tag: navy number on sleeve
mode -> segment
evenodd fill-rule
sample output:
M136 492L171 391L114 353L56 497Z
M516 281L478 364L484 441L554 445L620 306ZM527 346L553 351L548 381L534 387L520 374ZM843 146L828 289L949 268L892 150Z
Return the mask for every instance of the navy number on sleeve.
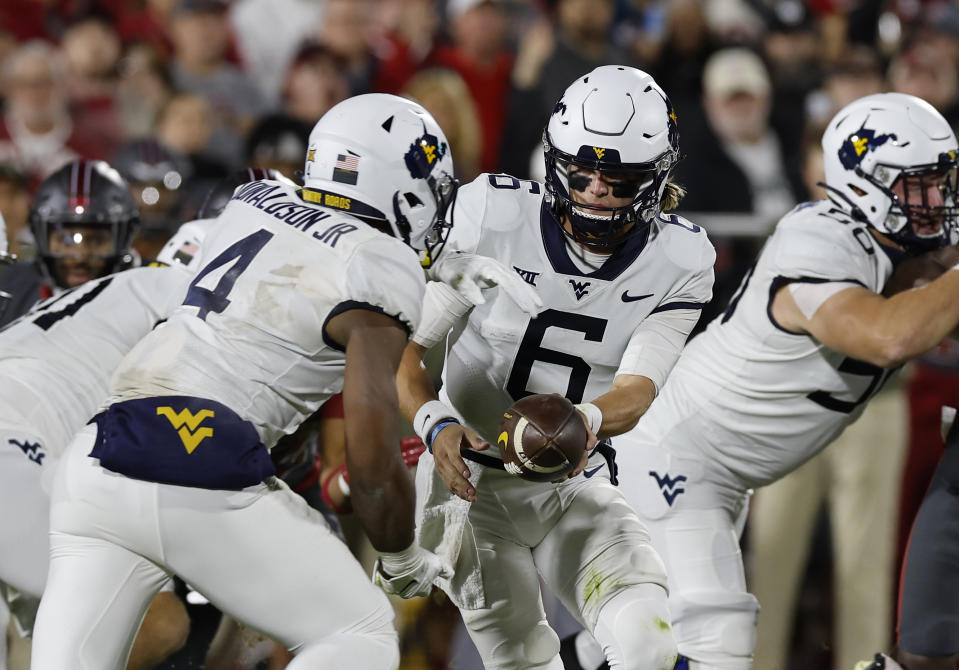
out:
M516 355L510 375L505 388L514 401L534 393L526 388L535 362L540 362L570 368L569 382L564 395L574 403L582 402L591 368L589 364L580 357L570 353L553 350L543 347L542 343L548 329L557 328L583 333L584 340L598 342L602 341L607 323L605 319L550 309L540 313L538 317L530 321Z
M825 391L818 391L808 394L808 398L817 404L828 409L848 414L867 401L877 392L896 369L886 369L848 356L841 363L837 369L841 373L856 376L870 377L867 387L860 397L853 401L846 401L837 398Z
M93 300L109 286L114 277L110 276L98 281L92 289L73 302L59 310L48 311L50 307L61 302L65 298L73 294L77 289L71 289L48 303L45 307L41 308L42 314L33 319L33 323L42 329L47 330L57 322L66 317L72 316L84 306Z
M204 321L210 312L221 313L230 305L228 296L238 278L247 268L253 259L273 236L267 229L261 229L231 245L202 269L190 285L183 303L184 305L197 306L199 310L197 316ZM212 290L197 285L206 275L233 260L237 261L223 275Z
M488 178L490 185L498 189L503 189L516 190L520 189L522 183L528 183L529 193L534 194L540 193L540 184L532 180L521 180L510 175L500 174L489 174Z

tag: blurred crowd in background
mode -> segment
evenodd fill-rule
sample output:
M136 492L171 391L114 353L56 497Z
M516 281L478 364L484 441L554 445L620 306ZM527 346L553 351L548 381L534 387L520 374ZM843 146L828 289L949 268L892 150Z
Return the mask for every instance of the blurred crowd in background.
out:
M774 221L801 201L823 197L820 138L824 124L845 102L883 90L911 93L931 102L956 127L959 115L959 3L940 0L93 0L0 0L0 211L6 220L11 251L29 260L33 243L26 222L32 192L43 178L77 155L107 160L131 183L143 221L134 245L149 260L183 221L192 218L210 186L240 166L275 168L294 180L303 163L309 129L332 105L351 95L370 91L395 93L416 99L434 114L450 140L462 183L482 172L507 172L523 179L543 177L541 132L560 94L575 78L604 63L632 64L652 74L667 92L677 112L683 158L675 176L689 191L679 211L708 230L718 252L716 296L704 320L721 312ZM749 569L772 575L769 597L757 592L761 603L780 597L761 617L757 668L845 668L846 657L866 657L881 646L849 620L871 618L887 646L891 642L898 556L938 455L938 407L945 393L957 394L959 353L946 346L906 373L902 384L884 392L890 403L865 416L891 446L881 459L849 455L855 473L860 460L884 461L884 473L831 482L837 468L820 469L806 492L815 503L803 523L775 516L768 527L785 530L786 539L748 531L744 543ZM822 514L820 502L836 505L830 486L868 491L887 500L878 530L865 540L840 524L860 524L856 508L850 515ZM448 626L421 626L411 617L406 667L445 667L451 656ZM843 589L878 594L880 610L863 611L860 595L842 596ZM783 583L777 550L795 564ZM852 536L858 547L842 552L836 548Z

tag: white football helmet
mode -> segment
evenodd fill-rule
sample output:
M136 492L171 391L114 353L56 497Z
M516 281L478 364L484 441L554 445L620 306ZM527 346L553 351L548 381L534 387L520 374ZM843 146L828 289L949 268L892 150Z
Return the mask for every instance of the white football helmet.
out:
M344 211L374 223L386 223L392 234L421 253L421 260L427 268L436 258L445 242L449 226L442 220L457 188L449 144L437 122L422 106L410 100L387 94L365 94L350 98L335 105L318 122L311 131L303 178L303 196L306 200Z
M956 177L958 143L948 123L936 109L920 98L900 93L881 93L860 98L840 110L830 122L822 138L826 187L830 199L851 215L892 238L912 252L920 252L948 244L951 230L955 227L957 210ZM893 186L901 176L920 180L921 201L909 201L909 188L901 200L893 191ZM942 203L928 204L925 179L939 178ZM938 222L942 224L936 233L921 236L910 224Z
M599 67L573 82L556 104L544 133L547 199L558 221L569 220L572 230L571 237L584 245L598 249L607 249L617 246L627 237L644 232L660 210L660 202L670 174L679 159L678 134L676 115L666 95L650 75L633 67L609 65ZM615 173L620 182L614 186L614 195L633 198L631 204L617 208L572 204L567 167L572 164L591 170ZM630 230L623 231L630 224L634 224ZM596 211L587 214L584 209Z

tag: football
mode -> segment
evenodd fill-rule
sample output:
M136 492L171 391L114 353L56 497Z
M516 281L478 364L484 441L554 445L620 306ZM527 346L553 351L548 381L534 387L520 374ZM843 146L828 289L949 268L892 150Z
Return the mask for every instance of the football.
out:
M899 263L883 287L882 295L889 297L903 291L921 286L937 278L944 272L959 263L959 246L953 245L908 258Z
M520 399L504 412L499 428L497 441L507 472L530 481L547 482L562 479L579 464L586 448L588 437L588 432L581 414L568 399L553 394L536 394Z

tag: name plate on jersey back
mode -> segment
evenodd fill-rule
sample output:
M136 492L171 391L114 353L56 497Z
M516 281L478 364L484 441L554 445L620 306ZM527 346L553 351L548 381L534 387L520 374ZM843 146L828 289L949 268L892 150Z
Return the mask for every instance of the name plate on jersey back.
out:
M163 396L130 400L114 404L95 418L99 433L90 456L98 458L104 468L133 478L162 483L212 489L237 490L260 483L275 473L270 456L253 425L222 404L211 400L184 396Z

